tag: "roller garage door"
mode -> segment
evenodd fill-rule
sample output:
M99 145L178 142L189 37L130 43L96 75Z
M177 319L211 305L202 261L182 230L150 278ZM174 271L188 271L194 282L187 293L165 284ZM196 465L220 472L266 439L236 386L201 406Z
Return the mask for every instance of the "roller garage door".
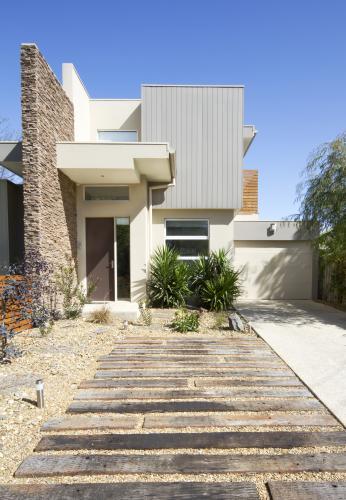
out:
M234 255L235 267L243 269L242 276L243 291L242 298L259 299L311 299L313 287L313 253L311 245L308 241L279 241L275 242L261 241L235 241L235 251Z

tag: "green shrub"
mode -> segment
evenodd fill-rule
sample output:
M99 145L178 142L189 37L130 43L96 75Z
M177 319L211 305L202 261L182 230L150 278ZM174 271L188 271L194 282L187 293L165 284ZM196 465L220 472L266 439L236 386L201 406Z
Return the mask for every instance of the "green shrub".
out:
M193 331L197 331L199 327L199 315L197 311L189 312L185 309L181 309L176 311L174 319L172 323L172 327L173 327L175 331L182 333Z
M217 275L211 279L206 281L201 287L200 292L200 297L203 305L208 309L214 311L223 311L229 309L234 301L240 294L240 290L238 282L239 280L239 272L231 270L229 270L220 275Z
M216 252L211 252L209 256L202 256L191 265L191 272L190 287L193 294L198 297L201 305L209 310L218 311L223 311L229 309L233 302L240 294L240 271L234 270L228 256L228 252L223 249Z
M189 293L189 269L187 265L179 260L177 251L163 246L157 249L151 259L150 268L150 274L147 287L148 291L148 296L150 304L155 307L179 307L185 305L185 300Z
M60 267L56 277L56 283L57 289L61 294L63 298L63 310L65 318L70 319L74 319L80 316L83 306L89 302L89 297L96 287L96 284L88 282L87 290L84 290L83 286L77 282L74 263L72 258L67 257L67 261L66 265Z

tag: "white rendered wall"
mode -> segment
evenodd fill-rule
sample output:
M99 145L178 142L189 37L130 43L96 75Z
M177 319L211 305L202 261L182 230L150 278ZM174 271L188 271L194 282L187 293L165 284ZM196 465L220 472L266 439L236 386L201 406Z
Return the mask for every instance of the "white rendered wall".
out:
M209 231L210 251L224 248L230 251L230 256L232 256L233 242L233 226L234 210L206 210L192 209L188 210L176 209L153 209L152 240L152 250L154 251L156 247L164 244L165 240L165 219L209 219Z
M90 99L90 137L91 141L97 141L97 130L117 130L132 131L134 130L138 132L138 141L141 141L141 100L129 100L97 99Z
M313 272L314 258L310 241L235 241L235 266L242 269L243 292L241 298L248 299L280 299L284 300L295 299L311 299L313 294Z
M147 266L148 230L147 189L147 183L144 181L139 184L129 186L129 201L121 201L117 202L105 201L83 201L83 186L78 186L77 193L77 234L78 256L78 267L79 279L85 286L86 282L86 250L85 219L88 217L130 217L130 266L131 288L131 301L138 301L145 296L145 290Z
M62 73L63 87L74 106L74 125L75 141L89 141L93 142L98 140L97 130L112 130L137 131L139 142L141 139L141 99L90 99L88 93L73 64L65 62L62 66Z
M234 220L237 221L258 221L259 219L259 214L257 213L253 213L255 214L238 214L236 215Z
M90 115L89 102L90 102L88 94L73 64L69 63L64 63L62 66L62 70L63 88L73 104L74 108L74 141L90 141Z

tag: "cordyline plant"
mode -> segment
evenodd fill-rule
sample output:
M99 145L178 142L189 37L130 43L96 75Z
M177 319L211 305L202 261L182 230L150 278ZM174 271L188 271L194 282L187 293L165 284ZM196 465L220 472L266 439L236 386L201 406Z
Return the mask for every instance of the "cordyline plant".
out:
M194 261L191 266L191 280L190 287L194 295L198 298L200 305L209 310L218 312L228 310L239 296L241 292L240 277L242 271L234 269L228 254L228 250L220 249L217 251L213 251L208 255L200 256L198 260Z
M304 221L320 235L314 240L324 262L332 266L332 287L337 294L340 302L346 297L346 132L334 140L324 144L313 152L303 173L303 179L297 189L297 198L300 203L300 210L297 219Z
M174 307L179 307L185 305L185 299L189 294L189 270L186 264L180 261L178 253L175 249L172 249L165 246L161 246L156 250L151 259L150 266L150 274L147 287L149 302L151 306L167 308Z
M37 326L42 334L47 334L51 329L55 320L59 315L56 308L56 295L55 284L52 278L52 267L35 251L31 251L26 253L25 259L22 263L9 266L8 272L1 293L0 303L1 307L1 320L0 333L1 337L0 354L0 360L7 360L7 355L8 343L15 333L15 324L7 324L6 319L7 315L15 310L19 312L22 320L29 320L35 328Z

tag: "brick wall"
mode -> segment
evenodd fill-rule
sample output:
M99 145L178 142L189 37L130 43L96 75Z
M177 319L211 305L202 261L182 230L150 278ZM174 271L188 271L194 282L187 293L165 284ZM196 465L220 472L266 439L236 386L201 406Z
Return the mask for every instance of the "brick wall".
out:
M243 201L242 208L239 213L242 214L258 214L258 170L243 170Z
M21 88L23 143L24 211L25 251L33 249L41 253L42 257L52 264L55 268L64 263L66 254L76 258L77 235L76 218L76 187L74 183L56 168L56 141L72 141L74 137L74 129L73 106L54 74L35 45L24 44L21 48Z

